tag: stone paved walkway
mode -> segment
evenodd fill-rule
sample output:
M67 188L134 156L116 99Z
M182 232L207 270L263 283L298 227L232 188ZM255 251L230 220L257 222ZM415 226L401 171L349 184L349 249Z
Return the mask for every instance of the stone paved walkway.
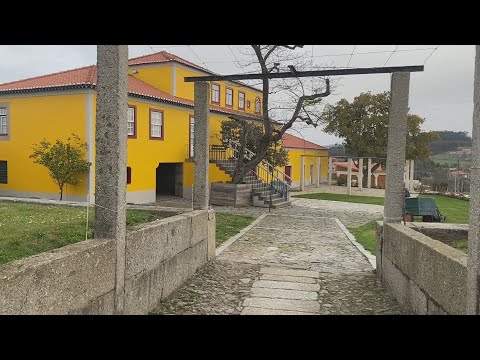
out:
M401 310L395 300L380 288L370 264L348 239L333 218L329 202L306 199L296 199L291 207L277 210L257 223L234 243L201 270L153 311L158 314L242 314L246 315L267 314L402 314ZM372 205L336 203L333 216L342 218L347 226L358 225L378 217L384 207ZM222 211L256 214L257 209L226 209ZM260 209L263 214L266 209Z

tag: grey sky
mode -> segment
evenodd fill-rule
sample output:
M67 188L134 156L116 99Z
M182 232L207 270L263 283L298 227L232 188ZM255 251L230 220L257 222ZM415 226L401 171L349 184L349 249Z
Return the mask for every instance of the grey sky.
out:
M432 54L436 45L306 45L302 51L318 65L341 67L364 67L383 66L388 59L387 66L414 65L422 65L430 54L423 73L413 73L411 79L410 104L410 112L425 118L424 128L430 130L442 130L467 131L471 134L473 103L473 77L475 49L473 45L442 45ZM61 71L96 63L96 46L64 45L23 45L19 46L3 45L0 48L0 83ZM166 50L218 73L242 73L237 61L246 60L240 51L241 47L234 45L191 45L129 45L129 57L140 56L162 50ZM370 91L374 93L389 90L390 77L387 73L377 75L358 75L343 77L339 82L334 94L325 99L327 103L334 103L343 97L350 100L362 92ZM336 138L324 133L319 128L301 129L303 136L307 139L323 145L328 145L337 142Z

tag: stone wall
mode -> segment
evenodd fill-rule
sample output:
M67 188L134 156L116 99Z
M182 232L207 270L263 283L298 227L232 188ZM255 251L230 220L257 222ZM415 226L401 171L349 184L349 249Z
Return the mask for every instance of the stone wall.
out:
M466 308L466 289L467 255L441 242L401 224L387 224L383 226L382 222L378 222L377 229L377 274L386 290L394 295L402 306L412 314L465 314Z
M458 241L463 241L468 240L468 224L461 224L439 223L408 223L407 225L411 228L431 238L442 242L448 245L452 245L454 243Z
M114 297L116 253L115 240L96 240L85 241L16 261L0 266L0 314L114 314ZM200 210L177 215L139 226L128 232L126 240L124 314L146 314L162 299L168 296L204 264L215 256L215 213L211 210Z

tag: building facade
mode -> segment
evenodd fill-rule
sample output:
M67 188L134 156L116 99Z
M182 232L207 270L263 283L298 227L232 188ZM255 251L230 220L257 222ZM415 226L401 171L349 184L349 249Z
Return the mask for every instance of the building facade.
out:
M44 138L52 142L58 139L65 139L74 133L87 143L86 159L92 163L89 174L81 177L78 185L67 185L64 191L64 200L94 202L95 186L95 169L96 65L85 67L8 83L0 84L0 196L34 197L52 199L59 199L58 188L50 177L46 168L33 162L30 156L33 144L38 143ZM210 71L167 52L161 52L135 58L129 60L128 90L127 199L128 203L145 203L154 202L160 193L191 198L193 184L194 126L195 122L193 113L194 85L183 81L184 77L211 75ZM253 121L260 121L262 98L262 91L236 81L210 83L210 145L221 144L220 127L233 114L241 115ZM210 182L228 182L232 178L215 164L210 163Z

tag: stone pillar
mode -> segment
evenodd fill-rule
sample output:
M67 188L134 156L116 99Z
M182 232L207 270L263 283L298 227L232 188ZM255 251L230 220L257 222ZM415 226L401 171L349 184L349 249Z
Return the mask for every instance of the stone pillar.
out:
M209 194L210 190L209 185L209 99L210 94L208 82L194 82L194 116L195 120L194 135L194 173L193 196L193 210L205 210L209 208Z
M410 162L411 161L407 160L405 162L405 168L404 185L405 187L409 188L410 172Z
M359 158L358 162L359 166L358 176L358 184L359 190L362 190L363 186L363 158Z
M378 174L374 174L374 186L377 187L378 187L378 179L379 175Z
M466 310L467 314L475 315L480 314L480 45L476 45L474 85L474 93L473 100L474 104L473 117L472 146L472 163L470 179L471 179L470 188L470 200L469 205L470 209L469 216L468 250L467 275L467 303Z
M352 167L353 163L351 158L348 158L348 162L347 179L347 194L350 195L351 195L351 187L352 171Z
M409 186L409 190L413 190L414 188L414 164L415 160L411 159L413 160L410 160L410 177Z
M321 173L321 159L322 158L318 157L316 159L316 167L317 169L316 174L317 172L316 181L316 187L318 188L320 187Z
M385 192L384 223L396 223L401 221L403 216L404 188L403 180L404 176L407 129L408 98L409 94L410 73L393 73L391 79L391 98L389 114L389 121L387 151L386 185Z
M371 187L371 171L372 165L371 158L368 158L367 163L367 188L370 189Z
M328 159L328 183L329 187L331 185L333 169L333 160L330 156Z
M300 190L303 191L305 190L305 157L303 156L301 156L301 169L300 186Z
M128 45L97 45L97 80L96 89L97 93L96 126L96 157L95 174L96 178L95 195L95 213L94 236L100 239L116 239L116 270L115 293L115 313L122 313L123 307L125 263L126 204L127 130L127 106L128 56Z

